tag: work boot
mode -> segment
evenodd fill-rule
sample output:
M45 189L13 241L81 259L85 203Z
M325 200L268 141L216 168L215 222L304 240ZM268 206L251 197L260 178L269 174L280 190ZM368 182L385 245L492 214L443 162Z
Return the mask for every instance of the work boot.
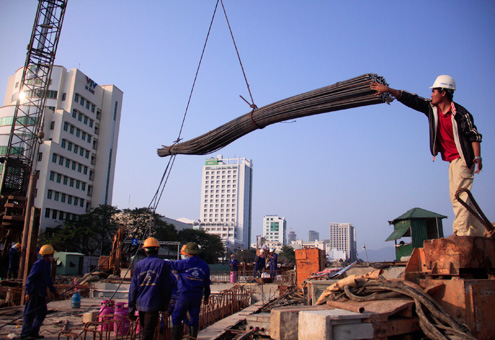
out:
M192 339L197 339L198 332L199 328L198 326L189 326L189 337Z
M181 340L182 338L182 330L183 328L182 324L180 325L173 325L172 331L173 335L173 336L172 340Z

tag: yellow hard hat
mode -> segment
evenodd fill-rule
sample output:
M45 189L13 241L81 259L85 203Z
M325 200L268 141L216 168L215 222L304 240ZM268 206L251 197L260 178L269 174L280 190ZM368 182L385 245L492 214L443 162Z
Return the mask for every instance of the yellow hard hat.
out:
M146 239L143 245L143 248L150 248L154 247L158 248L160 247L159 243L157 239L153 237L150 237Z
M181 254L184 255L196 255L200 253L200 250L198 246L195 242L189 242L181 248Z
M49 244L45 244L47 245L43 245L40 249L39 254L44 256L47 255L51 255L55 253L54 248Z

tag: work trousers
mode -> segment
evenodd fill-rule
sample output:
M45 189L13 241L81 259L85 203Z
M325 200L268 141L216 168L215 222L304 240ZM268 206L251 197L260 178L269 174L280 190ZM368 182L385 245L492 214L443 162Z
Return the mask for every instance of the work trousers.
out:
M42 297L37 295L30 295L29 300L25 306L22 326L21 337L38 336L42 324L46 316L47 312L47 308L46 297Z
M157 327L158 322L159 318L159 311L144 312L140 311L139 312L139 318L141 330L142 338L142 340L153 340L154 334Z
M187 296L184 294L180 294L177 299L175 307L172 315L172 319L173 325L180 325L183 320L190 326L199 326L199 317L202 299L202 296ZM189 322L186 322L188 312L190 318Z
M474 174L474 166L470 170L463 159L458 158L450 162L449 167L449 187L450 197L455 217L453 223L453 231L456 236L483 236L484 230L485 230L482 224L456 199L455 195L458 189L463 188L470 190L473 184ZM466 193L462 193L459 197L471 207L473 206Z

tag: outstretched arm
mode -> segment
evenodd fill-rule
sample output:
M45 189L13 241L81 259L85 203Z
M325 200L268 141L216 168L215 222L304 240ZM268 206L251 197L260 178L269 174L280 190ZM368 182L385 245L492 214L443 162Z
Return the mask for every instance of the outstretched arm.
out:
M400 91L389 87L385 85L374 82L370 84L371 89L377 91L377 96L386 92L390 93L393 96L398 99L399 98L401 93Z

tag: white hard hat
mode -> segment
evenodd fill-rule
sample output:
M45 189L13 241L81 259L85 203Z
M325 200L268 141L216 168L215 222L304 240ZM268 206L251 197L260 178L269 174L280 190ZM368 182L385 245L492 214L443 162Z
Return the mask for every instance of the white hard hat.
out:
M439 75L436 79L434 83L430 88L442 88L447 89L456 90L456 85L455 81L451 76L445 75Z
M262 248L260 251L260 254L264 253L264 250Z
M272 248L270 248L269 251L272 252L275 250Z

